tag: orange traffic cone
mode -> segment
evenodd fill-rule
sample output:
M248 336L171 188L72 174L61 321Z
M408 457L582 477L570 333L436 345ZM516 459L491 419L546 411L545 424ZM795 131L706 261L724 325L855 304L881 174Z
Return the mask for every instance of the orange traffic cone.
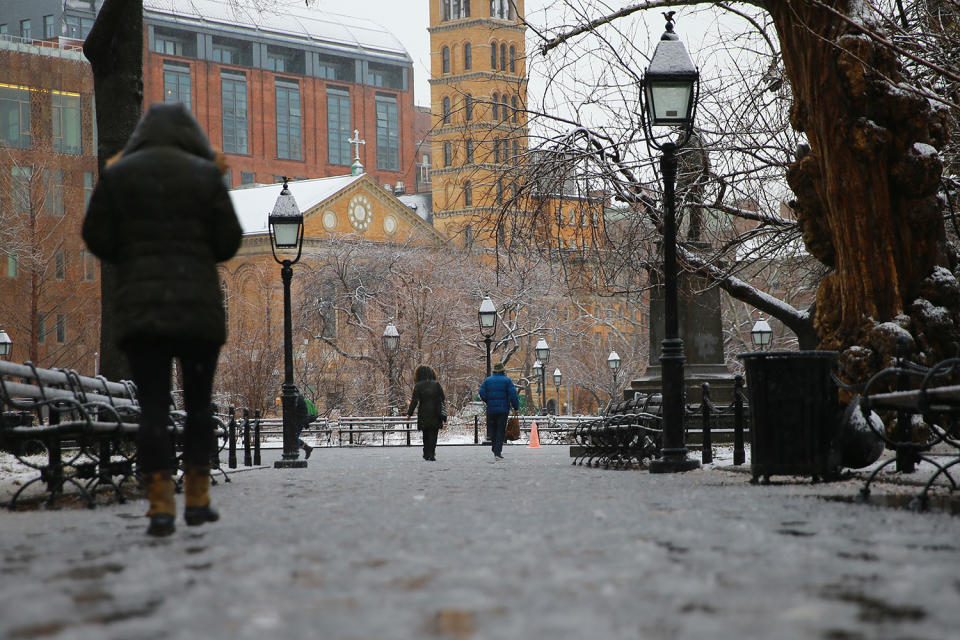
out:
M531 424L531 428L529 441L528 448L540 448L539 438L537 425L534 420Z

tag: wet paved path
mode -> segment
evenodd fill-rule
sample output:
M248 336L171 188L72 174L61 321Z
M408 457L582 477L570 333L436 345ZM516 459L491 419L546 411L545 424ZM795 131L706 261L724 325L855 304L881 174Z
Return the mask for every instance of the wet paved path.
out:
M224 517L214 525L187 529L180 520L175 536L158 540L145 537L144 501L85 510L0 513L0 638L120 640L247 638L397 639L412 638L499 639L582 638L611 639L738 638L847 640L901 638L940 640L960 637L960 518L822 500L823 495L854 495L857 483L748 485L748 475L711 469L661 477L642 471L608 471L571 467L565 447L505 449L506 460L494 464L486 448L451 447L438 449L439 463L424 463L417 449L317 449L305 470L256 469L233 474L233 482L214 487L214 501Z

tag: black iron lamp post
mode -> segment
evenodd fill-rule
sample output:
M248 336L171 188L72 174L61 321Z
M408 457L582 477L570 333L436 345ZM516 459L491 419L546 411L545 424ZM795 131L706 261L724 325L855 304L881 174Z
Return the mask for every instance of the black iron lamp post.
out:
M388 362L388 380L390 409L393 414L397 407L397 396L393 372L393 358L399 348L400 336L397 328L390 320L385 328L381 337L383 349L387 356Z
M545 375L546 367L549 361L550 353L550 348L544 337L541 337L535 347L536 356L541 365L540 368L540 388L541 390L540 407L541 413L545 407Z
M535 377L536 377L540 399L539 407L542 407L543 401L543 370L544 368L540 360L535 360L532 366L532 370Z
M12 341L8 334L4 331L6 330L0 329L0 358L5 359L9 356L12 348Z
M676 245L676 221L674 195L677 170L676 151L690 139L699 89L699 74L682 43L674 32L673 12L665 12L666 28L657 46L643 79L644 127L648 146L662 152L660 167L664 182L663 251L664 317L664 337L661 348L663 436L661 458L652 462L649 468L652 473L680 472L698 468L699 461L688 458L684 438L684 345L679 335ZM671 127L670 131L656 138L653 133L653 127ZM680 139L676 142L668 138L676 127L680 129Z
M611 402L616 399L618 394L617 381L617 374L621 363L621 359L616 351L612 350L608 357L607 362L613 376L613 393L611 397Z
M496 330L497 320L497 311L495 306L489 296L485 296L478 310L478 318L481 334L483 335L486 348L486 376L490 377L492 373L491 366L491 351L492 337Z
M291 292L292 267L301 257L303 238L303 217L289 188L287 178L284 177L283 186L273 209L268 218L269 232L273 257L280 266L284 293L284 381L282 387L283 427L283 454L280 460L275 461L275 468L307 468L307 460L299 460L299 449L297 439L296 411L297 391L293 379ZM278 257L277 250L296 249L296 257L292 259Z
M558 366L553 373L553 379L555 384L555 388L557 397L557 401L556 414L559 415L560 411L560 388L562 381L562 374Z
M753 343L758 349L762 351L770 344L772 333L771 327L764 317L760 316L759 320L754 324L751 330L751 338Z

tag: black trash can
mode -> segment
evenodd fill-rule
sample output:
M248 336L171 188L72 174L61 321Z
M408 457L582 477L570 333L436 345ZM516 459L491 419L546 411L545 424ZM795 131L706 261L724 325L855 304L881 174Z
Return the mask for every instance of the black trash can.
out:
M832 447L837 430L838 404L837 388L831 376L837 351L778 351L748 353L737 356L745 363L750 411L751 435L751 470L754 483L762 476L768 481L771 475L792 475L811 476L814 481L836 476L839 468L839 453Z

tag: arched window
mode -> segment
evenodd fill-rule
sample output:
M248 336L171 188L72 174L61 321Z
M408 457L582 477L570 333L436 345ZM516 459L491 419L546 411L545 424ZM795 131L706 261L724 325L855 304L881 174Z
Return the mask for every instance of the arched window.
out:
M511 99L512 113L512 122L517 124L518 120L519 101L517 96L513 96Z
M471 139L467 139L465 142L466 164L474 164L474 141Z
M471 94L466 94L464 102L464 113L465 121L469 122L473 120L473 99Z
M513 143L513 164L519 164L519 141L516 139L514 139L512 145Z
M442 103L442 124L447 125L450 121L450 113L451 105L449 97L444 97Z
M451 142L447 141L443 141L443 152L444 168L452 166L452 147Z
M509 118L508 107L508 100L506 94L501 94L501 106L500 113L502 121L506 122Z
M490 49L491 53L490 60L491 70L496 71L497 67L497 47L496 43L490 43Z
M503 204L503 198L504 192L503 187L503 183L502 179L498 179L496 183L496 204Z
M450 51L449 47L445 46L441 49L442 61L442 73L446 74L450 72Z
M464 206L468 207L472 206L473 202L472 193L472 186L471 181L467 180L464 184Z
M463 54L464 60L464 70L468 70L472 69L472 47L469 42L464 44Z
M506 60L507 51L506 44L502 43L500 45L500 70L505 71L507 67L507 58Z
M501 140L498 138L494 138L494 163L500 163L501 159Z
M511 44L509 51L509 67L510 73L516 73L516 47Z
M496 122L499 118L499 94L494 93L492 97L492 120Z

